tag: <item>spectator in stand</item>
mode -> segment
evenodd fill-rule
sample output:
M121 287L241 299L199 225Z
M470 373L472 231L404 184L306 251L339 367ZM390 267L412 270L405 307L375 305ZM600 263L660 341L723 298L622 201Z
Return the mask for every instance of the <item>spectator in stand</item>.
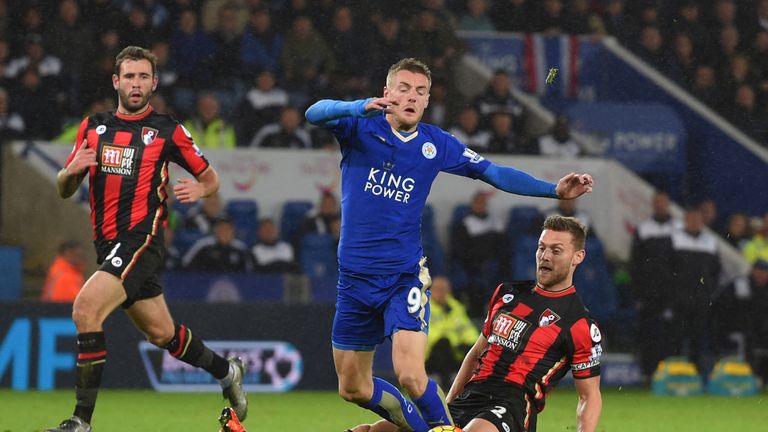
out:
M558 215L566 217L573 217L579 220L587 229L587 238L593 238L597 236L594 228L591 222L591 216L584 211L577 208L577 199L571 200L558 200L557 206L544 212L543 214L545 218L553 215Z
M247 91L238 109L238 142L247 142L253 138L258 130L266 124L276 122L279 118L280 112L289 104L289 97L287 92L276 84L275 76L272 71L266 69L258 73L253 86Z
M446 276L434 276L432 280L430 303L430 317L429 322L430 330L428 334L426 357L426 369L428 374L438 377L438 384L443 388L450 388L453 381L453 377L458 370L466 353L475 342L478 332L467 313L465 306L452 295L451 281Z
M401 21L396 16L390 15L384 15L376 24L377 33L373 36L372 44L366 49L369 53L369 66L365 68L365 72L369 79L377 79L378 65L387 64L394 64L402 58L408 57L408 48ZM433 91L435 80L433 80Z
M215 42L202 30L198 26L198 15L193 9L185 9L180 14L176 25L170 37L170 58L172 66L179 74L178 86L187 91L177 93L174 105L181 108L193 105L193 91L204 87L211 83L211 73L207 68L209 60L214 54L216 47Z
M312 141L310 135L302 125L302 115L295 107L287 106L281 111L279 121L276 123L267 124L258 131L251 142L251 147L274 148L291 148L306 149L312 147Z
M331 233L331 223L340 217L340 210L338 200L335 194L330 191L323 191L318 204L305 218L301 230L301 236L308 234L327 234Z
M80 17L80 10L76 0L63 0L59 2L57 17L48 26L45 36L45 41L51 54L61 60L63 70L64 80L69 90L65 92L68 103L66 108L68 113L79 116L85 104L79 100L81 92L79 86L83 70L87 67L88 61L93 54L94 46L94 34L90 25Z
M766 212L761 223L755 228L755 233L752 237L744 246L742 253L745 259L752 264L759 260L764 260L768 261L768 212Z
M768 141L768 126L766 116L756 104L756 98L754 89L749 84L742 84L737 89L734 98L733 103L727 113L726 116L735 126L755 140L761 143Z
M542 156L555 157L563 159L570 159L579 157L581 154L581 148L578 143L574 141L570 134L570 128L568 118L559 115L556 119L552 127L551 132L538 138L538 151ZM579 219L584 223L589 227L589 223Z
M664 70L669 77L683 87L690 88L693 83L698 63L697 59L694 53L694 47L693 42L688 34L680 33L674 37L672 50L667 59L667 65Z
M215 47L213 56L208 60L210 70L215 80L212 86L214 88L221 106L221 110L223 118L231 118L237 102L241 100L245 89L242 74L243 67L241 62L242 28L238 23L237 15L239 10L236 3L230 1L222 4L217 11L217 17L215 30L211 35Z
M487 297L486 288L502 279L503 266L508 262L502 221L489 213L488 208L488 192L476 192L472 198L470 205L470 211L455 228L452 238L452 253L458 263L463 269L469 279L467 292L468 306L471 316L478 317L483 316L485 303Z
M272 24L272 19L269 9L264 5L251 8L248 25L242 39L240 52L246 80L249 80L259 72L265 70L277 75L280 71L280 61L284 44L284 36L276 30Z
M694 0L684 0L679 3L677 16L673 18L672 25L672 31L678 34L687 34L694 45L697 52L705 52L710 49L713 43L709 32L701 20L700 7L698 1Z
M41 300L47 302L53 302L72 303L79 292L85 281L84 272L86 267L85 254L83 246L80 242L72 240L62 243L59 247L58 253L48 270L41 295Z
M474 103L478 110L482 118L484 124L489 124L491 114L498 112L507 112L512 114L516 118L513 120L521 120L523 112L522 106L513 96L511 92L511 80L505 69L496 69L491 79L482 94L475 99Z
M455 126L451 127L449 132L468 147L476 151L487 151L491 135L489 131L481 128L480 117L477 109L471 106L465 106L459 114Z
M0 87L0 142L5 142L6 140L17 139L23 136L25 132L25 124L24 120L20 114L11 110L9 93L4 88Z
M211 234L214 223L218 220L226 218L222 201L219 193L214 193L206 198L197 206L190 210L184 222L184 227L188 229L194 229L203 234Z
M537 12L534 19L533 31L543 33L546 35L558 35L566 32L568 23L568 17L564 9L564 5L562 0L544 0L540 2L534 2L538 5Z
M762 107L768 105L768 30L764 30L757 33L754 39L753 48L751 55L751 60L754 67L757 78L756 84L758 93L758 98ZM768 0L765 1L766 5L768 5ZM768 19L765 21L768 23Z
M605 25L601 17L591 9L590 1L586 0L572 0L570 4L570 8L566 16L566 32L570 34L585 34L603 36L606 34L606 30Z
M722 95L717 85L715 70L712 66L705 64L697 66L695 73L691 91L701 102L713 109L717 109L720 107L722 100Z
M639 33L637 23L629 13L625 10L625 0L607 0L605 11L604 20L607 33L616 37L622 43L627 46L632 46L636 41L637 34Z
M741 252L748 241L751 237L749 228L749 221L747 215L741 212L737 212L731 214L728 218L726 228L722 233L722 235L728 243Z
M320 92L328 86L329 74L336 69L336 60L332 51L328 46L326 42L314 28L311 19L307 16L302 15L295 18L290 31L287 35L281 59L283 74L287 88L295 89L295 93L291 93L292 103L297 106L303 106L316 92Z
M47 53L43 44L43 39L41 35L33 32L25 37L24 51L24 55L13 59L9 63L6 69L6 77L13 79L21 77L24 71L31 68L35 69L38 75L45 81L57 86L61 84L60 79L62 68L62 63L59 58Z
M219 14L222 8L230 8L233 10L235 19L234 24L234 28L237 33L242 33L247 23L248 18L245 13L244 7L250 2L257 6L263 1L257 0L253 1L249 0L207 0L203 2L196 1L195 3L201 3L200 8L201 25L204 31L210 33L214 32L219 24Z
M758 2L756 18L757 28L759 32L768 32L768 0L759 0Z
M637 227L632 245L630 265L630 273L633 285L635 305L638 312L638 328L642 333L638 338L641 370L645 378L650 379L659 362L671 352L669 348L657 342L672 330L673 323L671 319L673 278L672 271L672 233L682 228L682 223L671 215L669 195L662 191L657 191L652 198L652 213L650 218L641 222Z
M424 7L410 23L406 44L410 49L410 54L430 65L434 79L440 79L450 84L452 77L448 72L463 50L461 42L453 33L450 23L440 18L434 10Z
M173 94L175 85L176 85L179 79L179 75L170 61L170 45L168 41L162 39L154 42L151 46L151 51L157 58L157 64L158 90L160 90L167 94ZM157 108L154 104L153 108Z
M721 30L727 27L737 27L740 25L737 21L737 7L733 0L715 0L713 10L714 14L709 27L714 30L715 35Z
M510 113L501 111L491 114L490 130L491 134L489 140L487 151L489 153L524 154L530 153L524 144L524 142L515 131L515 117Z
M355 53L364 53L368 48L368 41L365 34L361 34L356 26L354 17L351 8L347 6L338 6L333 12L333 17L330 28L325 39L334 55L337 63L336 69L344 71L361 71L365 70L369 67L367 59L363 56ZM358 79L366 79L363 75Z
M148 15L146 7L142 4L138 2L131 2L127 12L127 17L121 21L121 25L119 30L120 42L125 45L144 47L149 47L153 40L157 39L159 35L153 26L153 24Z
M185 270L206 272L229 273L247 272L253 270L252 257L245 243L235 237L235 226L231 220L225 217L215 220L213 227L212 234L201 239L194 243L182 260L182 264Z
M266 273L278 273L295 272L299 269L295 257L294 250L290 243L280 240L277 226L272 219L265 218L259 221L258 237L257 241L252 250L256 271Z
M659 28L654 26L646 26L641 29L639 44L636 53L651 66L662 71L666 64L665 61L663 48L664 40Z
M36 67L29 67L22 72L20 78L20 87L12 96L14 104L24 121L26 133L25 138L42 139L49 139L53 138L61 126L58 122L60 118L58 108L54 102L56 92L52 83L43 81Z
M12 47L14 51L19 50L25 45L27 36L33 34L41 35L45 33L45 27L43 21L43 16L40 3L35 2L28 2L31 4L24 9L21 21L20 26L14 26L15 31L11 35L15 38L12 41Z
M708 323L711 311L711 301L719 286L720 264L717 242L714 236L706 232L702 213L696 206L687 210L684 217L684 226L682 230L677 230L672 233L672 285L673 289L671 293L673 318L676 332L671 339L675 355L687 355L698 367L700 371L706 371L704 360L706 343L704 339L708 334Z
M725 71L731 60L734 56L740 53L740 48L741 36L737 27L733 26L727 26L720 30L717 45L715 49L711 51L713 63L719 72Z
M200 148L209 149L233 149L236 145L236 137L234 127L228 122L221 117L219 101L215 95L206 91L198 95L197 108L197 115L183 123L193 137L195 137L195 142Z
M459 17L458 30L467 31L481 31L492 32L496 30L493 22L488 13L489 5L487 0L466 0L466 12Z

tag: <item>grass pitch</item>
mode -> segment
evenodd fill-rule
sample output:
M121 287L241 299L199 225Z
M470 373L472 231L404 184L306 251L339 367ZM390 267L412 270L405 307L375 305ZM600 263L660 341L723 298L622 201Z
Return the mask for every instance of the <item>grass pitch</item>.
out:
M754 397L737 398L706 396L685 398L657 397L643 391L603 390L603 413L598 431L607 432L671 431L678 432L726 431L755 432L768 430L768 394L762 393ZM96 432L133 432L137 431L160 432L216 432L218 428L217 418L225 403L219 395L211 393L199 394L160 393L148 391L103 390L99 396L93 427ZM273 431L340 432L353 425L377 420L373 414L344 402L331 392L294 392L283 394L250 394L249 418L244 424L250 432ZM0 389L0 432L37 432L56 425L71 414L75 393L68 391L42 392L16 392ZM575 431L575 417L576 395L574 391L564 388L555 391L548 401L547 408L539 417L539 432Z

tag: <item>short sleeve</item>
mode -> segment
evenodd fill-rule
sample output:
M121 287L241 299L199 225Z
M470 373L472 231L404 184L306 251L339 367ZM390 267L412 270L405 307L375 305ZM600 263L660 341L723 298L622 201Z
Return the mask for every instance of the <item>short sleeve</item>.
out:
M171 147L169 155L169 159L177 164L196 177L202 173L209 165L209 163L198 146L194 142L190 133L183 125L177 124L170 143Z
M484 322L482 331L483 335L487 338L491 336L492 317L494 314L497 307L495 307L499 296L504 284L497 285L497 287L492 296L488 306L488 313L486 317Z
M588 378L600 375L600 361L602 353L602 348L601 344L602 336L599 328L596 322L586 317L580 319L570 328L569 335L569 354L571 359L571 366L572 374L575 379L581 379Z
M73 159L83 142L86 137L86 133L89 122L89 118L87 117L82 120L82 121L79 127L74 145L72 150L65 163L65 167L69 166Z
M445 172L475 179L479 178L485 171L490 164L485 158L467 147L453 136L442 130L445 138L445 155L441 170Z

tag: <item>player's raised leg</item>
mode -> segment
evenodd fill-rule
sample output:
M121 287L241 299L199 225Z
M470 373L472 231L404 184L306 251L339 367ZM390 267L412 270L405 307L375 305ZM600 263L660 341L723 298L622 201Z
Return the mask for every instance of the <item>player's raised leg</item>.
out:
M393 365L400 384L409 394L418 408L429 427L452 424L452 420L445 400L445 396L443 392L434 380L428 378L425 368L426 333L402 330L393 335Z
M196 336L189 328L182 324L174 323L164 298L162 294L155 297L141 300L136 302L127 309L127 313L139 329L143 332L150 343L167 350L174 357L191 365L204 369L218 380L223 390L224 397L227 398L240 421L246 419L248 402L242 383L245 370L242 360L238 358L225 359L208 348L200 337Z
M76 404L72 417L63 421L57 428L48 429L47 432L91 432L90 424L93 414L103 371L106 361L107 348L102 325L107 316L126 299L126 294L123 288L121 280L112 274L102 271L97 271L86 282L80 291L73 304L73 320L77 329Z
M361 351L343 350L334 348L333 353L339 384L339 394L345 400L372 411L406 431L426 432L429 428L411 402L403 396L397 388L383 379L372 376L373 351Z

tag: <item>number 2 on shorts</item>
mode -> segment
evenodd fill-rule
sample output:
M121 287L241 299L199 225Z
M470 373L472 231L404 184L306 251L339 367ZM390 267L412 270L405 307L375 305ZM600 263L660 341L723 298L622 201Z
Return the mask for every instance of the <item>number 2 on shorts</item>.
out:
M417 312L421 308L421 304L422 294L421 289L417 287L413 287L408 293L407 298L408 308L408 312L412 314Z

